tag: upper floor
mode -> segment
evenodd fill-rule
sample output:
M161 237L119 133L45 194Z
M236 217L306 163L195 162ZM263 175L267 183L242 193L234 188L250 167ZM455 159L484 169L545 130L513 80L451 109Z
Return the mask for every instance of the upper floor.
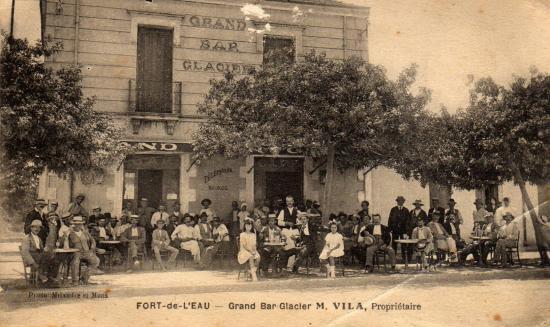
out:
M358 55L368 61L367 37L368 8L348 6L333 0L274 1L257 1L257 6L242 1L205 0L201 1L163 0L51 0L46 2L45 34L62 41L65 49L48 61L54 68L68 63L82 65L83 89L86 95L96 97L95 109L116 114L118 123L126 125L130 138L165 139L188 139L193 124L201 119L197 112L197 105L209 88L209 80L222 77L225 72L230 71L238 75L245 74L250 67L258 66L269 59L269 52L281 49L287 50L289 60L301 60L305 54L313 50L335 59Z

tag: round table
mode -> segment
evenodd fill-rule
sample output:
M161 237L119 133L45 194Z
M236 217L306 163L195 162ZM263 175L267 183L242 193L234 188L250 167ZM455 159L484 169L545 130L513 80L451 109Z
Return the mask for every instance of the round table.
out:
M113 245L121 244L121 241L117 240L102 240L98 243L102 244Z
M470 236L471 239L476 240L490 240L493 239L489 236Z
M63 284L68 278L69 270L71 261L72 261L75 253L79 252L79 249L73 248L57 248L52 251L56 254L55 255L59 257L59 262L64 265L63 266L62 276L63 278Z
M394 240L394 242L402 245L403 246L410 246L413 244L417 244L419 241L419 239L396 239L398 240ZM404 257L405 267L405 271L408 267L408 255L406 252ZM402 249L401 253L403 254L404 251Z
M274 254L272 253L275 252L275 255L271 263L273 266L272 265L272 270L273 272L277 272L277 268L279 265L280 255L280 251L278 251L286 245L286 243L282 242L265 242L264 241L263 246L269 248L270 250L269 252L271 253L270 256Z

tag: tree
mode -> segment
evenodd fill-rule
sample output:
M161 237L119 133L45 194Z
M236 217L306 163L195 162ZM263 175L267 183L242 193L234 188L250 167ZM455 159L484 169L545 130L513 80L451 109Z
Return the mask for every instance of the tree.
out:
M509 88L498 85L490 78L484 78L477 81L471 91L469 106L453 115L445 113L430 120L430 130L423 136L424 142L430 141L426 157L417 167L408 167L410 175L425 181L432 181L465 189L480 188L488 184L500 184L504 182L511 181L518 185L521 191L523 200L531 216L535 232L536 242L544 262L547 258L546 253L550 241L541 230L541 221L527 192L526 183L547 184L550 178L550 75L533 71L530 78L515 77Z
M119 142L122 131L114 126L110 115L93 110L94 99L84 97L80 86L81 78L80 68L74 67L67 67L54 71L46 66L42 59L53 55L61 49L61 44L46 40L31 46L27 40L5 37L0 58L0 143L2 150L3 191L7 193L6 199L8 203L20 205L19 201L15 201L20 195L32 193L36 188L38 177L46 168L60 175L64 175L76 173L87 174L100 172L107 166L123 159L130 149Z
M256 154L278 154L288 149L297 149L304 155L327 160L327 180L325 188L325 211L331 212L330 189L334 167L343 170L349 168L372 169L382 165L392 167L408 157L403 155L419 131L416 127L418 122L426 113L424 108L429 98L429 92L422 88L417 96L411 93L411 87L415 80L416 67L412 66L401 73L396 81L388 80L384 68L366 63L358 58L350 58L340 61L327 59L324 55L310 53L301 61L293 64L275 60L273 64L267 64L238 79L228 73L223 80L211 80L211 88L198 110L208 118L199 128L195 136L194 150L197 160L219 154L232 158Z

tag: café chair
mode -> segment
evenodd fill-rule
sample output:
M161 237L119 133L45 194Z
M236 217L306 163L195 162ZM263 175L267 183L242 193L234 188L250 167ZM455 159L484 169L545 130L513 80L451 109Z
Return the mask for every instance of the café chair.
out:
M27 288L34 287L38 287L38 271L31 265L25 265L23 261L23 272L25 280L26 286ZM21 255L23 259L23 255L21 253L22 248L23 247L19 246L19 251Z

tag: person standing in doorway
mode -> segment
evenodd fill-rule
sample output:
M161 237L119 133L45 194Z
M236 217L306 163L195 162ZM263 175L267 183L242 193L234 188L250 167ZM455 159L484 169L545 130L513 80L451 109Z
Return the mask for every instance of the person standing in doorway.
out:
M292 196L288 195L286 198L286 207L278 213L277 224L282 227L285 226L294 226L296 223L298 214L298 210L294 205L294 199Z

